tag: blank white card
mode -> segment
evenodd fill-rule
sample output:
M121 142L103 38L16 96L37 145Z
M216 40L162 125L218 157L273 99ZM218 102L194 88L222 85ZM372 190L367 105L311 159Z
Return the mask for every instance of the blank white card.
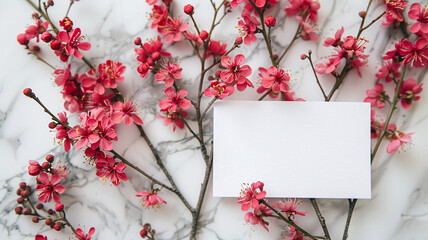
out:
M370 135L370 103L338 102L325 103L321 102L237 101L222 101L216 103L214 107L214 138L213 193L214 197L238 197L242 183L250 183L262 181L268 197L327 198L359 198L364 199L371 198Z

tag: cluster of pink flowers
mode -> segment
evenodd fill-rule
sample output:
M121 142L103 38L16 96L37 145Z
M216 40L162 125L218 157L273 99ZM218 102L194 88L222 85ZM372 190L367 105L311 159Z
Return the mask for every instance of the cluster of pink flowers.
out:
M251 184L243 184L243 187L238 198L238 203L241 204L241 210L246 212L252 207L253 211L247 212L244 216L244 220L248 223L252 225L260 225L268 231L270 230L266 227L270 224L262 217L268 216L273 214L272 210L264 203L260 203L265 200L266 195L266 191L263 190L264 186L262 182L259 181ZM301 203L301 201L288 199L286 202L278 201L276 205L278 207L279 211L284 213L286 217L292 220L298 215L305 216L307 212L298 211L297 209ZM276 208L273 204L272 208Z
M157 64L162 56L168 57L172 55L168 52L164 51L162 48L163 44L159 35L156 39L149 39L148 42L144 43L141 42L141 38L136 38L134 42L135 46L136 45L140 47L134 49L138 56L137 59L140 63L140 64L137 70L142 78L145 78L148 73L152 71Z
M387 26L397 22L398 24L404 21L404 19L402 15L403 10L409 5L406 1L402 0L384 0L384 3L386 7L386 12L383 24Z
M345 66L352 69L357 69L359 75L361 78L361 73L359 68L367 64L368 55L364 54L365 45L368 41L366 39L362 38L357 39L352 36L348 36L342 39L342 34L345 32L343 27L337 31L334 38L327 38L324 42L324 46L328 47L330 46L335 47L335 53L331 55L328 59L322 62L315 65L315 69L317 73L322 74L326 74L331 73L337 75L337 68L343 59L347 60L349 64Z
M167 126L173 123L173 131L175 131L177 126L181 129L184 128L184 124L183 119L187 117L188 113L185 111L189 108L191 104L190 100L184 98L189 94L186 90L180 90L177 92L171 88L167 88L164 92L167 98L162 99L159 104L161 112L165 112L165 116L158 114L157 115L160 119L164 120L164 125Z
M273 98L278 97L281 93L284 101L305 101L304 99L295 97L295 93L291 90L291 86L290 82L291 78L289 73L280 67L271 66L267 69L260 67L259 70L259 76L261 80L261 86L256 91L261 94L269 90L269 96Z
M38 199L40 202L47 203L53 199L56 203L60 203L60 198L59 194L63 193L65 189L63 185L60 182L62 178L66 178L68 172L65 166L60 165L57 161L53 166L54 156L50 155L46 155L46 161L40 165L37 161L31 160L29 161L28 172L30 176L36 176L39 183L36 187L35 190L39 192Z
M300 35L302 39L307 40L311 40L317 42L319 38L316 33L318 29L315 26L317 22L318 18L318 12L320 5L318 1L314 0L289 0L289 6L284 9L288 16L299 15L295 17L299 21L301 29Z

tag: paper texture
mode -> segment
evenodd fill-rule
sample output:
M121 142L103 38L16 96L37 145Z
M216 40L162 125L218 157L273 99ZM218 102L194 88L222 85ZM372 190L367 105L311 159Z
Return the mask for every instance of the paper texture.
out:
M213 193L214 197L237 197L241 189L241 183L264 182L268 197L329 198L371 198L370 133L370 103L333 102L329 103L319 102L239 101L223 101L215 103L214 109L214 142Z

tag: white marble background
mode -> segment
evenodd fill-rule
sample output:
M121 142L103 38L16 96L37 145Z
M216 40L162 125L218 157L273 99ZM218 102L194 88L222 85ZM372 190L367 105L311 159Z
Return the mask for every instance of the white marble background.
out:
M103 184L95 174L94 167L86 164L80 151L72 151L67 154L53 140L54 134L47 129L49 117L31 100L22 95L22 88L31 87L53 112L62 111L62 99L58 87L54 86L51 69L27 54L23 47L17 44L15 37L33 22L31 18L32 8L23 0L1 1L0 14L0 130L0 239L33 239L36 233L46 234L51 239L70 239L73 235L67 230L58 233L49 229L42 223L33 224L30 217L15 215L16 199L15 190L20 181L31 179L27 174L28 159L41 160L47 153L53 153L66 164L71 172L65 184L67 190L62 199L71 222L77 227L96 228L95 239L140 239L139 234L143 223L150 222L157 231L157 239L187 239L191 217L176 197L164 192L160 193L169 204L157 210L142 208L135 193L150 184L130 170L126 171L131 180L115 188L112 184ZM126 78L120 89L124 94L140 102L145 129L165 160L168 169L173 172L175 178L191 204L195 206L204 165L196 143L185 130L173 132L155 117L163 86L152 81L152 75L142 80L136 70L138 63L135 58L133 40L137 35L144 39L155 36L156 32L148 28L147 13L151 10L143 0L114 1L110 0L82 0L74 5L69 16L87 37L94 47L85 55L94 64L110 59L121 61L127 66ZM382 146L372 170L372 199L358 202L349 233L349 240L419 240L428 239L428 163L427 159L428 113L428 94L426 90L421 93L421 100L410 110L400 110L392 120L406 132L416 132L413 136L414 143L409 150L389 155L385 152L386 143ZM270 232L245 224L241 210L235 199L219 199L210 197L212 191L210 186L203 210L200 239L278 239L285 234L283 224L270 219ZM364 77L360 78L352 71L335 100L342 101L362 101L365 96L365 90L374 86L376 73L381 63L381 55L388 44L401 37L399 32L390 31L378 22L362 34L369 41L367 51L371 55L368 66L361 69ZM298 96L310 101L322 101L322 95L318 89L307 61L300 61L300 54L312 49L315 59L328 55L331 49L322 46L322 41L318 43L298 41L286 57L283 66L291 71L296 79L294 86ZM368 1L340 1L320 0L319 24L321 40L332 35L341 25L345 26L345 34L356 34L360 23L358 12L365 9ZM155 169L155 164L145 143L139 136L135 127L121 127L119 131L119 142L114 147L131 161L141 167ZM347 212L347 200L326 200L319 200L333 239L341 239ZM167 47L175 56L179 56L183 69L183 84L190 87L194 86L199 68L195 58L191 58L189 48L184 42ZM283 7L272 10L280 13L275 31L275 42L285 46L291 39L297 26L294 18L284 18ZM260 41L248 47L243 45L236 53L244 53L254 70L261 66L267 67L268 58L264 43ZM213 39L224 39L230 46L238 33L236 13L225 18L224 24L214 32ZM180 13L183 6L188 3L194 4L196 9L195 17L204 29L208 27L210 19L202 19L212 12L208 1L176 1L176 13ZM312 233L323 235L309 201L305 201L303 209L309 212L306 217L297 218L297 222ZM57 0L51 14L54 19L63 18L68 1ZM369 21L384 10L381 1L376 1L369 13ZM255 89L246 93L233 95L233 99L257 99ZM416 70L409 74L420 81L427 78L426 71ZM41 54L58 67L64 67L48 54ZM322 77L323 85L332 86L332 78ZM250 79L255 83L259 81L254 73ZM79 62L81 73L87 69Z

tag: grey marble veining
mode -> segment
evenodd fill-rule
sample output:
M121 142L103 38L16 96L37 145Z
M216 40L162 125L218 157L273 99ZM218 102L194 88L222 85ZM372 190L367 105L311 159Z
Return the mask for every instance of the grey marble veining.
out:
M150 222L157 232L157 239L187 239L190 230L191 216L176 196L163 191L159 194L169 203L156 210L143 208L135 194L151 185L130 169L125 171L131 179L118 187L108 183L104 185L95 174L95 168L84 161L82 152L73 150L69 153L63 153L61 145L53 144L54 133L48 131L49 117L34 103L21 94L24 87L31 87L53 112L63 111L62 97L59 93L59 88L54 86L51 70L32 56L28 56L23 48L16 43L16 36L33 23L30 17L33 10L22 0L5 2L0 9L0 25L3 33L0 43L0 149L2 166L0 172L0 239L33 239L36 233L46 234L51 239L72 239L69 229L59 232L51 231L43 223L33 224L30 217L18 216L13 212L16 205L16 187L20 181L32 179L27 175L28 160L42 160L47 153L54 153L68 168L70 173L64 184L67 190L62 196L69 219L77 227L88 229L92 226L96 228L96 239L141 239L138 234L144 223ZM84 55L94 63L99 63L109 59L120 61L126 66L125 81L118 87L124 95L139 102L144 129L159 151L167 168L172 172L175 180L192 206L196 204L204 167L197 142L185 129L174 132L155 116L159 112L158 101L163 98L163 85L154 81L152 74L143 80L136 70L138 64L134 50L133 39L139 35L143 40L156 36L156 31L151 30L146 17L151 8L144 1L82 0L73 6L70 16L92 44L92 49ZM383 144L372 168L372 200L359 200L349 233L349 240L428 240L428 187L426 149L428 130L428 94L425 89L421 94L421 100L410 110L399 110L392 120L406 132L415 132L410 149L390 155L385 152L386 144ZM335 1L321 0L318 23L320 42L297 41L281 64L297 79L293 84L296 95L310 101L322 101L322 97L307 61L300 61L300 55L311 49L316 62L331 53L332 49L322 46L323 39L334 34L341 26L345 27L345 35L355 35L361 22L357 12L365 9L368 1ZM212 184L209 185L201 217L201 233L198 239L278 239L285 236L283 224L270 219L270 233L261 228L245 224L241 210L235 199L212 198ZM334 101L363 101L366 89L373 88L376 80L374 76L382 64L381 56L391 43L402 37L399 32L389 31L378 22L362 35L369 40L366 51L371 55L368 66L362 68L362 79L354 71L349 74L345 83L336 94ZM150 169L152 174L162 180L166 180L155 162L148 147L140 137L136 128L120 126L118 132L120 141L114 145L115 149L141 168ZM185 42L172 45L164 44L167 50L172 52L183 68L183 79L180 84L189 90L189 96L194 97L199 71L198 59L191 57L190 48ZM347 200L322 199L319 203L333 239L341 239L347 212ZM286 3L282 0L280 8L272 9L273 13L281 14L272 33L275 50L284 49L292 38L298 23L293 17L285 17L282 10ZM257 67L268 67L269 60L264 42L259 41L249 46L243 46L231 55L243 53L253 70L251 81L258 87ZM238 33L236 27L239 13L235 12L225 18L225 24L214 31L213 38L217 40L223 39L230 47ZM195 5L195 18L201 21L201 28L208 27L211 19L203 18L212 12L209 1L176 1L175 13L180 13L184 4L191 3ZM323 235L309 201L304 200L303 210L308 212L308 216L296 220L313 234ZM56 1L51 13L53 18L57 19L63 16L68 1ZM256 100L258 96L255 89L233 95L230 99ZM384 9L381 1L376 1L369 13L369 20L379 15ZM410 76L421 82L427 78L427 69L413 71ZM211 139L212 113L209 114L205 123L208 143ZM322 84L328 89L334 84L331 76L321 76ZM76 60L72 70L82 73L88 68ZM43 57L58 67L64 67L53 57L42 52ZM189 111L189 124L196 129L195 112ZM69 120L78 121L76 115Z

